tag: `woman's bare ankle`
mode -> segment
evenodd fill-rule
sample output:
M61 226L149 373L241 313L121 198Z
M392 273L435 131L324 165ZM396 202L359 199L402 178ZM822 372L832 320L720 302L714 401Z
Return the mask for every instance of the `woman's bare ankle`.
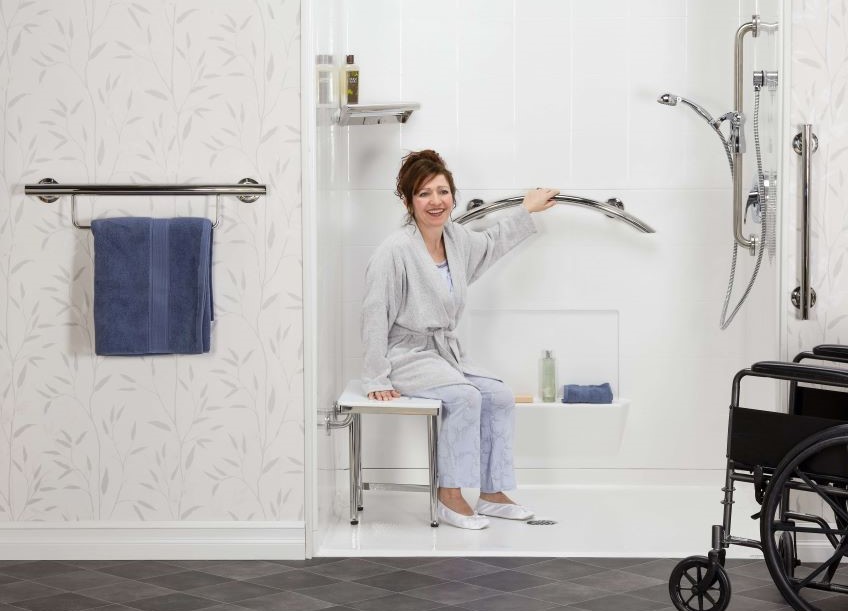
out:
M475 513L462 495L460 488L438 488L438 500L449 509L462 515L470 516Z
M516 504L510 498L501 491L497 492L488 493L480 492L480 498L485 501L496 503L509 504Z

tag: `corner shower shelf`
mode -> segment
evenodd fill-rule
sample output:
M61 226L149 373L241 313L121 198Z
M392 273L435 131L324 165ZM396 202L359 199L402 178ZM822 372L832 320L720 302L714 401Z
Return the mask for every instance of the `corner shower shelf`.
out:
M420 109L420 104L415 102L394 102L396 103L373 104L358 104L342 105L339 120L339 125L364 125L405 123L413 112Z

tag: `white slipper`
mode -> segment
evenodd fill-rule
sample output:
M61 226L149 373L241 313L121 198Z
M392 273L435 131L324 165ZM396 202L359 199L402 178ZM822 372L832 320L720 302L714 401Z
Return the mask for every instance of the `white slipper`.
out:
M475 530L483 529L489 526L489 520L485 517L475 514L468 516L459 513L452 510L439 501L437 507L437 516L440 522L443 522L459 528Z
M476 512L483 515L515 520L526 520L531 518L535 515L533 511L526 507L520 505L505 503L496 503L478 499L476 507Z

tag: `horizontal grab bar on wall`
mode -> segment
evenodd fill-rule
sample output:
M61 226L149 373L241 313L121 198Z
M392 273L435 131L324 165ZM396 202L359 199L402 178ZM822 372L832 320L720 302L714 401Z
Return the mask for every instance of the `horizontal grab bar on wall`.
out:
M25 194L36 196L45 203L55 202L60 196L71 195L72 220L75 227L82 229L90 229L90 225L83 225L78 222L76 212L76 196L216 196L216 219L212 227L216 227L220 224L219 201L221 195L231 195L246 203L255 202L259 197L267 194L267 187L250 178L243 179L237 184L77 184L60 184L51 178L44 178L37 184L25 184Z
M558 204L574 205L595 210L609 217L620 221L644 233L656 233L652 227L638 218L625 211L623 201L613 198L602 202L578 196L566 195L558 195L553 198ZM461 224L477 219L482 218L488 214L519 205L523 202L523 196L516 196L489 203L485 203L478 199L469 201L468 210L453 220Z

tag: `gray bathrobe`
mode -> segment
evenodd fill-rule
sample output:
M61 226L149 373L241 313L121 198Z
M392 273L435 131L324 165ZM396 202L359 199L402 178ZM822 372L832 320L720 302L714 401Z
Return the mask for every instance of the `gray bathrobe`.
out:
M405 395L414 395L414 391L448 385L467 383L463 373L492 378L496 377L472 363L459 344L454 332L464 308L468 284L474 282L497 260L536 230L529 212L521 206L494 226L478 233L451 221L444 225L444 243L453 286L452 295L430 255L415 223L405 226L387 238L372 255L366 273L366 294L363 302L361 328L364 349L363 392L394 389Z

